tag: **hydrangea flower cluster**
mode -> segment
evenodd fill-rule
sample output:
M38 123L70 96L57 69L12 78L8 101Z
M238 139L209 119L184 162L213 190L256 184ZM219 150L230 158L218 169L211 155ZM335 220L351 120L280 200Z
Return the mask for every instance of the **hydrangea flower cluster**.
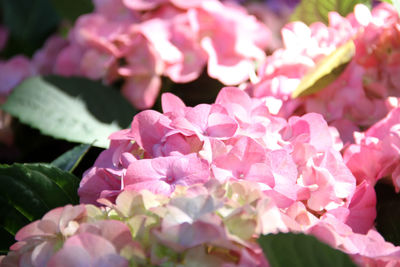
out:
M400 92L398 83L400 35L399 17L394 8L387 4L380 4L370 12L364 5L356 5L354 13L344 18L336 13L329 14L329 26L316 22L309 27L300 22L293 22L284 27L282 34L285 47L274 52L259 69L259 81L242 88L226 87L220 91L214 103L189 107L175 95L168 93L162 95L162 112L146 109L134 117L130 128L116 132L110 136L110 146L100 154L93 167L85 172L78 189L81 205L60 207L49 212L40 220L27 225L18 232L10 253L0 259L0 266L73 266L77 265L128 266L269 266L257 242L259 235L280 232L301 232L309 234L350 255L354 262L362 266L398 266L400 262L400 248L388 242L375 230L376 198L374 187L380 178L394 184L395 191L400 193ZM239 84L249 77L254 61L264 59L263 49L269 37L268 30L236 5L212 0L183 1L179 0L95 0L96 12L80 17L70 34L69 42L56 37L49 40L43 49L35 54L31 64L24 58L16 58L0 65L0 69L12 70L28 62L26 73L15 72L13 84L33 73L57 73L65 75L81 75L111 83L122 77L124 81L123 93L138 107L145 108L152 105L160 87L162 74L177 83L196 79L207 62L209 75L227 84ZM325 57L350 40L355 46L355 54L339 78L321 91L309 96L294 99L290 97L306 73ZM8 33L0 27L0 49Z
M197 79L207 64L208 75L227 85L234 85L246 81L255 68L255 63L262 61L265 57L264 50L270 38L270 30L247 12L245 8L233 3L223 3L217 0L195 1L185 1L173 0L169 1L95 0L95 12L80 16L69 34L68 42L59 37L52 37L46 43L44 48L35 54L31 64L26 57L18 56L3 64L2 71L6 84L2 82L2 94L7 95L15 85L23 79L38 73L43 74L55 73L64 76L78 75L110 83L123 79L122 93L136 108L143 109L153 106L161 87L161 76L166 76L176 83L186 83ZM10 79L8 74L12 74L13 79Z
M84 176L79 191L82 204L74 207L66 206L50 211L43 218L24 227L16 235L17 243L11 247L12 252L0 262L5 266L14 266L20 262L35 266L61 264L69 266L79 263L95 265L101 262L105 266L127 266L134 263L138 266L173 264L188 266L193 263L209 266L266 266L267 261L256 241L260 234L295 231L314 235L332 246L350 254L354 261L361 265L393 266L400 261L400 248L386 242L373 227L376 200L372 181L368 180L357 181L359 172L350 166L357 176L353 176L338 151L342 147L336 130L328 126L320 114L311 113L300 117L294 116L286 120L270 114L261 100L251 98L239 88L227 87L222 89L215 103L188 107L173 94L163 94L163 114L150 110L144 111L135 116L130 129L120 131L112 134L110 148L102 152L95 164ZM397 131L390 125L399 124L397 114L392 114L379 126L392 131ZM366 136L374 136L372 130Z
M397 99L400 95L396 73L399 71L398 58L400 45L399 40L399 19L396 9L391 5L383 3L378 5L371 11L365 6L357 5L352 13L345 18L334 12L329 13L329 25L327 26L319 22L314 23L308 27L303 22L294 22L287 25L282 29L282 36L285 47L274 52L259 69L259 75L260 81L247 89L252 96L265 100L272 113L287 117L294 114L300 115L309 112L316 112L322 114L329 124L335 126L339 129L342 138L346 143L353 141L352 133L370 126L384 117L392 109L399 105ZM355 45L355 55L338 79L319 92L309 96L293 99L291 95L307 72L313 68L320 60L348 41L353 41Z
M294 116L286 120L270 114L260 99L250 98L242 89L227 87L221 90L215 103L188 107L178 98L171 94L163 94L163 113L151 110L144 111L135 116L130 129L120 131L112 134L110 148L101 153L94 166L85 173L78 192L82 203L89 205L91 211L96 210L94 219L71 219L71 223L64 220L51 234L59 237L60 231L66 240L63 246L55 239L39 238L43 244L33 243L42 233L36 233L37 225L53 216L46 215L41 222L36 222L22 229L17 236L18 243L11 248L15 251L2 261L27 259L32 261L45 258L49 263L62 259L66 262L71 260L74 245L86 243L90 248L84 250L90 255L81 256L94 263L99 260L105 261L104 256L149 264L161 264L167 262L181 263L198 262L232 266L265 266L265 260L255 240L261 234L275 233L279 231L298 231L315 235L329 244L350 254L359 263L379 261L386 263L398 261L400 249L385 241L373 228L376 201L373 187L367 182L356 183L356 179L346 166L339 152L342 147L337 131L328 125L319 114L311 113L300 117ZM123 245L105 230L99 230L99 223L119 224L121 220L127 225L133 239ZM90 238L102 240L96 244L104 244L109 251L100 255L91 250ZM100 209L94 208L93 205L104 205ZM69 236L62 232L73 233Z
M231 179L252 181L261 184L266 194L273 198L279 207L286 208L298 201L305 201L307 207L317 213L347 205L355 189L355 179L346 167L338 150L342 147L335 128L330 128L319 114L308 114L301 117L293 117L287 120L270 115L265 105L256 99L252 99L244 92L237 88L228 87L221 90L214 104L201 104L194 107L188 107L178 98L171 94L163 94L162 99L163 114L153 110L146 110L135 116L130 129L111 134L111 146L100 155L93 168L87 171L83 178L79 192L82 202L95 204L98 198L111 198L124 190L139 190L146 189L157 194L170 195L177 185L189 186L193 184L204 183L214 179L222 183Z
M217 0L195 1L182 1L178 0L164 1L118 0L94 0L95 9L93 13L82 15L70 31L68 41L56 36L51 37L42 49L35 53L31 63L25 56L17 56L0 66L4 75L1 79L1 94L5 96L22 80L36 74L58 74L64 76L81 76L110 83L123 79L122 93L136 108L143 109L152 107L161 88L161 76L166 76L176 83L186 83L197 79L207 64L208 75L227 85L234 85L244 82L254 71L256 62L260 62L265 59L265 50L270 38L270 30L254 17L248 14L245 8L235 3L224 3ZM4 30L0 29L0 46L3 41Z
M328 213L319 218L304 209L303 205L298 204L286 210L278 208L257 183L242 180L238 181L231 180L223 184L212 183L187 187L179 186L169 197L144 190L140 191L125 190L116 199L115 204L105 199L98 200L105 206L100 208L92 205L66 206L48 212L40 221L33 222L19 231L16 237L18 242L11 247L11 251L7 257L1 259L2 266L16 266L20 265L39 266L76 266L80 264L110 266L142 266L170 264L185 266L266 266L267 262L256 242L256 238L261 234L275 233L279 231L301 231L314 235L352 255L353 259L361 265L380 263L380 267L398 262L400 249L387 242L375 231L371 230L366 234L356 233L347 225Z

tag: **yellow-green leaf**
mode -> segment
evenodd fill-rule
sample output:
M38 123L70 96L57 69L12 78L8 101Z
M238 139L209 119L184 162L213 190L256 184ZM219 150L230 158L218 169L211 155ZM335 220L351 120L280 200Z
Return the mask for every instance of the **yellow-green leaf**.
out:
M302 0L298 5L295 10L291 17L290 21L302 21L309 25L314 22L318 21L323 23L328 24L328 13L334 11L343 16L345 16L353 11L355 5L360 3L369 6L371 5L371 0Z
M337 79L344 70L354 55L355 51L355 47L354 42L351 40L339 47L333 52L321 60L305 75L296 89L292 92L292 98L295 98L312 94L318 92L330 84Z

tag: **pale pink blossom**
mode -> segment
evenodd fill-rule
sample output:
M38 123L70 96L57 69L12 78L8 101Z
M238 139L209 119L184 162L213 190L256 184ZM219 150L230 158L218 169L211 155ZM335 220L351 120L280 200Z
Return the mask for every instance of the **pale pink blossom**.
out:
M237 122L229 116L224 107L217 104L207 105L209 104L201 104L192 108L188 106L185 110L184 116L175 118L171 121L171 126L188 136L197 135L201 141L207 138L212 138L227 139L235 135L235 133L238 127Z
M88 233L82 233L68 239L64 244L62 249L60 250L52 257L47 266L101 266L112 266L125 267L129 266L129 262L124 258L118 255L117 252L111 243L105 239L96 235Z
M203 1L201 7L189 11L192 26L197 34L203 48L208 53L208 73L211 77L216 78L225 84L230 85L238 84L246 80L254 67L254 62L262 60L266 57L263 51L269 39L269 32L267 28L258 22L253 16L248 16L244 10L236 6L224 5L217 1Z
M318 22L307 26L300 22L291 22L282 29L284 48L276 50L259 68L258 73L260 81L248 87L247 91L253 96L263 100L273 113L286 117L293 115L300 115L311 112L317 112L323 115L330 125L338 126L343 142L348 144L354 141L352 135L354 131L370 126L385 116L392 109L386 104L388 97L399 96L397 85L398 64L397 63L399 42L398 25L398 15L393 6L383 3L373 8L371 12L364 5L356 5L353 13L344 18L333 11L329 15L329 26ZM291 95L305 75L322 59L349 40L353 40L355 45L355 55L345 69L337 79L318 92L311 95L292 99Z
M158 11L168 13L170 12L177 13L173 16L169 15L167 18L162 18L166 15L161 14L157 14L157 17L153 18L142 23L140 27L145 36L153 45L163 61L165 62L166 66L164 74L171 78L172 81L180 83L185 83L197 79L201 73L207 60L207 55L195 38L193 31L189 22L188 14L177 10L168 11L166 6L165 8ZM154 34L154 32L158 32L158 34Z
M87 217L86 210L84 205L74 206L69 205L64 207L60 207L52 210L45 214L42 219L31 223L27 225L18 231L15 237L18 242L11 246L9 256L1 263L3 264L13 266L23 265L36 266L41 266L46 265L51 258L55 253L55 247L61 242L62 244L64 238L75 234L80 223L85 221Z

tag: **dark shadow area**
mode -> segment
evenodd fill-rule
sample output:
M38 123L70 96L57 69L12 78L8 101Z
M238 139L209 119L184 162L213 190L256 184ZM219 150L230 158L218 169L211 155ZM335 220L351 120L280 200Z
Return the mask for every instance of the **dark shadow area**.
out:
M46 39L53 33L56 31L61 21L61 18L48 0L0 0L0 13L3 25L5 25L9 30L10 34L9 39L5 48L1 53L1 57L9 58L18 54L23 54L27 56L32 56L37 49L41 48Z
M16 242L13 235L4 230L3 227L0 226L0 241L1 239L0 246L0 255L6 255L8 250L9 250L9 247Z
M18 120L14 118L11 125L14 136L14 141L12 145L0 144L0 163L11 164L15 162L25 163L34 162L50 162L64 152L75 146L76 144L61 140L58 140L48 136L42 135L39 131L19 122Z
M207 69L204 69L200 77L197 79L189 83L181 84L173 83L172 81L165 77L162 78L162 87L160 95L158 97L153 109L161 111L161 93L169 92L181 98L187 106L195 106L199 104L207 103L209 104L214 103L219 91L225 86L217 80L210 78L207 73Z
M375 187L376 194L377 198L377 217L375 221L378 232L384 237L386 241L390 242L397 246L400 246L400 194L395 192L394 185L381 182L379 182Z
M73 148L79 144L53 138L48 136L42 135L39 131L19 122L18 120L14 119L12 124L12 128L15 136L13 145L9 146L0 143L0 164L27 163L35 163L42 162L46 163L51 162L67 151ZM92 146L73 173L80 179L81 179L83 172L92 166L100 153L103 149Z

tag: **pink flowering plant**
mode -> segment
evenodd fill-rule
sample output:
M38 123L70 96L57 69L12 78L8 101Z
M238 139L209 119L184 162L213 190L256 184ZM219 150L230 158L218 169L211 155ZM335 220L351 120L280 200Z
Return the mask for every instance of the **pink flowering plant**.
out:
M275 51L258 70L259 76L258 81L248 87L250 94L265 101L271 112L285 117L295 114L303 114L309 112L316 112L323 114L328 123L338 128L342 138L345 142L353 142L353 132L369 127L384 117L391 110L398 107L399 88L394 73L398 67L396 63L397 52L399 16L394 6L383 3L370 10L364 5L355 6L354 12L345 17L333 12L329 13L329 25L317 21L308 26L301 22L291 22L282 29L282 36L284 47ZM331 77L338 76L332 83L321 85L309 85L308 92L303 87L303 97L292 97L300 94L296 90L304 76L315 68L327 56L331 54L337 49L347 45L347 54L352 56L342 72L335 74L332 68L339 65L331 66ZM320 91L315 93L312 86ZM318 75L316 71L314 76Z
M5 164L0 164L0 251L0 266L375 266L400 266L400 164L399 17L400 5L398 1L365 5L367 1L336 1L332 4L318 0L300 2L288 23L281 30L282 40L273 35L278 24L268 24L267 14L273 10L284 21L291 9L286 3L280 12L275 1L255 4L241 1L193 0L86 0L81 2L82 10L76 11L74 1L64 5L56 1L39 0L40 11L31 6L32 31L21 31L20 25L26 25L27 9L18 9L18 2L3 2L0 31L0 99L1 103L0 126L0 155ZM49 19L43 26L39 18L46 14ZM20 10L19 16L9 17L13 10ZM40 130L40 134L26 125Z

